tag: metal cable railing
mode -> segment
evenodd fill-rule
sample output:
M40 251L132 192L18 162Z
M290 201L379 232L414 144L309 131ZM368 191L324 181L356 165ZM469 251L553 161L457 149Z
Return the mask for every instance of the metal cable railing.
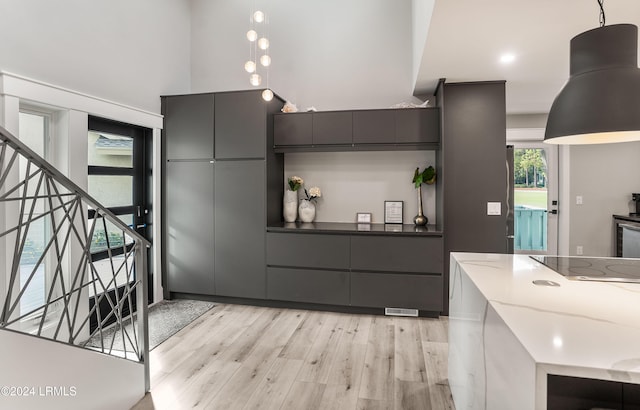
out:
M23 333L134 360L145 365L145 390L149 390L147 298L147 249L150 243L5 129L0 126L0 256L0 315L0 329ZM95 247L103 248L101 260L95 258Z

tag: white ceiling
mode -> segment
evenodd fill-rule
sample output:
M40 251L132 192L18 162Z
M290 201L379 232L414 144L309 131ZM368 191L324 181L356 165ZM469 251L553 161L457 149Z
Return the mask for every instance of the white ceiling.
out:
M446 78L448 82L499 80L506 80L507 112L511 114L522 113L547 113L553 100L568 78L569 72L569 45L571 38L582 32L599 26L599 8L596 0L436 0L422 59L416 81L416 94L432 93L439 78ZM606 24L632 23L640 27L640 0L605 0ZM499 62L500 56L507 52L515 54L517 59L507 66Z

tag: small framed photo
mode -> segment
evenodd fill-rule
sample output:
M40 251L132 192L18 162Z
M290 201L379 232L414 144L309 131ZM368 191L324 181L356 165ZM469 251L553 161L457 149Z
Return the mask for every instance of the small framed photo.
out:
M385 201L384 206L385 204L384 215L384 224L403 224L403 201Z
M372 218L372 214L370 213L357 213L356 216L356 222L360 224L364 224L371 223Z

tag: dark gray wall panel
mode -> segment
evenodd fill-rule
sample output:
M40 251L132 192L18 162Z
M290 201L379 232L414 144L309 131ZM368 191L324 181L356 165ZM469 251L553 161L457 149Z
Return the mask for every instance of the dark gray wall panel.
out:
M274 115L274 145L278 146L287 145L312 145L313 114L309 113L289 113L287 114L278 114Z
M199 94L197 95L171 96L163 97L162 102L165 127L163 131L166 156L167 159L209 159L214 157L214 94Z
M215 177L215 232L216 244L215 251L216 295L255 298L266 298L265 247L265 185L264 181L265 167L265 160L243 160L241 161L217 161Z
M349 305L349 272L343 271L332 271L267 267L268 285L268 290L267 295L268 299L313 303L337 305Z
M217 93L215 97L216 102L215 111L215 159L246 158L264 158L266 146L266 102L262 99L260 91L245 91L241 92Z
M331 269L349 269L350 251L350 237L345 235L303 234L276 233L267 233L267 265L305 267Z
M352 121L352 111L345 112L319 112L313 114L313 145L352 144L352 134L353 130Z
M165 248L167 252L166 262L168 285L170 292L179 292L214 295L214 216L212 206L214 199L214 165L207 161L184 162L167 162L166 169L165 193L166 197L166 219L167 227Z
M351 305L365 307L380 307L413 308L439 312L442 308L442 276L436 276L397 274L369 273L351 272Z
M351 268L356 270L404 272L420 272L436 274L441 274L443 267L443 238L386 237L388 236L353 236L351 242L352 251Z
M362 111L353 111L353 143L387 143L391 144L395 143L396 137L395 111L389 110L366 110Z
M419 108L415 109L404 109L396 110L396 143L437 143L440 139L440 126L439 109L435 108Z

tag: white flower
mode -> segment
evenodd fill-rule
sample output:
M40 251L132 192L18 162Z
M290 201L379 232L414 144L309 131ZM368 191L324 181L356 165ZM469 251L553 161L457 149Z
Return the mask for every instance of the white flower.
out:
M313 187L309 189L309 193L310 197L321 197L321 191L319 187Z

